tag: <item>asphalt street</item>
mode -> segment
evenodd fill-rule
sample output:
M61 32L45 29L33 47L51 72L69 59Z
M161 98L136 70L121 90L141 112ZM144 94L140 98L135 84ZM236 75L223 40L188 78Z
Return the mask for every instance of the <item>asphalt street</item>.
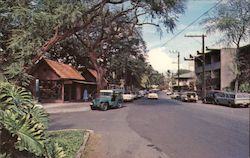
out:
M126 103L124 108L118 109L114 109L107 111L87 111L50 114L50 130L73 128L78 128L93 129L98 136L100 140L96 142L94 149L88 156L88 158L178 158L249 158L249 108L232 108L221 106L208 104L194 103L185 103L169 99L164 93L160 92L158 100L148 100L144 98L135 101L131 103Z

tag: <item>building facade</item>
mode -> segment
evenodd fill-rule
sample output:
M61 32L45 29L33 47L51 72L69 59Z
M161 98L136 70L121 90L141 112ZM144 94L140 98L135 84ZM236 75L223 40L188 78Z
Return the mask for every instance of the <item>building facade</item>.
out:
M86 80L76 69L69 65L50 60L46 59L41 59L33 68L31 72L30 73L34 78L30 85L31 92L32 92L34 96L42 102L58 102L79 101L83 101L83 96L84 90L89 90L90 92L89 87L91 86L92 88L96 86L96 83L91 81Z
M205 54L205 71L206 89L209 90L223 90L232 89L236 76L235 72L237 67L235 66L237 65L236 60L236 49L234 48L223 48L221 49L211 49L207 52ZM246 62L239 69L241 72L249 72L249 68L250 62L249 63L250 55L250 45L246 45L248 46L241 47L239 52L240 58L239 57L240 63ZM197 77L197 81L196 83L198 92L199 91L201 91L202 85L202 71L203 73L202 66L203 62L202 57L201 55L195 57L195 73ZM246 73L246 74L244 76L248 74Z
M174 76L174 80L175 80L173 85L172 86L173 91L179 91L177 90L184 91L188 91L188 90L192 91L196 91L196 77L194 72L189 72L187 73L182 74L178 77L179 76ZM178 87L178 83L179 81L179 85Z

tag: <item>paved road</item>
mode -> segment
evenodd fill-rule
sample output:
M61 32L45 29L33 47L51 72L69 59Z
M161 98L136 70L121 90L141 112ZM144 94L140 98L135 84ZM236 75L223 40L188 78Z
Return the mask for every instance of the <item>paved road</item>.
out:
M100 140L96 146L95 151L89 157L112 158L176 158L249 158L249 109L245 108L241 108L237 109L220 106L210 105L206 104L184 103L177 101L168 99L166 95L160 92L160 100L153 100L141 99L132 103L125 104L126 108L110 110L106 112L98 111L72 112L73 113L51 114L51 120L50 129L77 128L85 128L92 129L101 136Z

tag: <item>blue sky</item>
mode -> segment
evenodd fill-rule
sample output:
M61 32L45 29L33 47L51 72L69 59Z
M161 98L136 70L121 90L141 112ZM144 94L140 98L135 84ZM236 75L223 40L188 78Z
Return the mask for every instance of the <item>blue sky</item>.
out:
M148 25L143 27L143 37L147 44L148 50L149 50L148 55L148 60L154 68L160 72L164 72L169 69L175 71L176 71L177 67L177 54L169 53L172 51L179 51L181 56L181 68L193 70L193 62L183 60L184 57L188 57L190 53L191 54L195 55L197 50L201 50L202 46L202 42L201 38L188 38L183 36L188 35L198 35L206 32L205 31L200 23L206 16L204 16L198 21L191 26L172 40L168 41L179 32L205 12L215 5L217 2L217 0L187 0L185 12L184 14L180 16L178 23L177 21L177 26L173 33L163 32L163 36L160 38L159 34L158 34L153 26ZM205 39L205 46L208 46L210 48L218 48L223 46L217 44L218 39L218 35L214 35L207 34L207 36ZM215 10L212 10L208 13L211 13Z

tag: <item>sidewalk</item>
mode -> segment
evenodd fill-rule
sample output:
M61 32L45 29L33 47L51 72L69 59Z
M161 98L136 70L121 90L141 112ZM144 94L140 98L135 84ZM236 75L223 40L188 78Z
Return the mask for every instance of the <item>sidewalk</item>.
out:
M74 103L76 102L72 102L68 103L42 103L42 105L47 112L50 113L63 113L74 112L78 112L89 111L90 109L90 102L82 102Z

